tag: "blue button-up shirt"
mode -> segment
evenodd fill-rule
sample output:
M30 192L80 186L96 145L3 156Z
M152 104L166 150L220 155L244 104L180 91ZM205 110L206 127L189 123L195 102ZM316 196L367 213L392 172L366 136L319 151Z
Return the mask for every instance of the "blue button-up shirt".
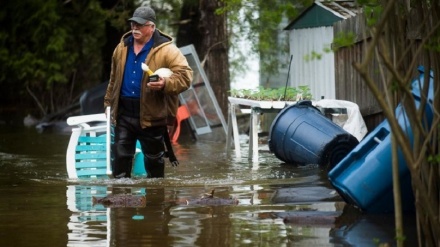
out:
M142 62L145 62L146 58L150 51L153 45L153 39L146 43L141 51L136 55L134 51L133 42L133 37L130 37L130 44L128 50L127 60L125 66L123 81L121 92L121 96L126 97L136 98L140 98L143 71L141 66Z

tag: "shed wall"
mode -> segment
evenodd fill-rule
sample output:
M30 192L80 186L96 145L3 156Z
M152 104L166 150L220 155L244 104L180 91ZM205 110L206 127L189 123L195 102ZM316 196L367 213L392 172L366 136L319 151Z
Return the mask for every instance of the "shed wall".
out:
M335 71L334 54L331 52L326 52L326 49L330 48L333 40L333 26L329 27L322 27L299 29L295 29L291 30L289 36L290 48L290 52L293 56L290 74L290 85L296 87L304 85L308 85L311 90L312 96L316 101L323 97L326 99L335 99ZM313 55L314 54L321 56L320 59Z
M339 47L335 53L335 77L337 78L336 83L336 96L338 99L350 101L356 103L359 107L367 126L368 130L374 129L384 118L382 111L377 101L360 75L355 69L352 64L356 62L361 63L365 55L366 46L368 42L364 42L364 35L366 32L363 18L360 15L343 21L336 22L334 26L334 35L337 36L341 33L354 33L357 41L354 45L346 47ZM369 74L378 82L382 81L380 77L379 66L376 59L373 59L370 69ZM380 88L383 85L378 84Z

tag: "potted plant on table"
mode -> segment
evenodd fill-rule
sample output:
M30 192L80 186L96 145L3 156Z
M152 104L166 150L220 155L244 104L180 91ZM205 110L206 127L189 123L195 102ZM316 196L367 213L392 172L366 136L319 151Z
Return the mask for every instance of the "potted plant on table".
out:
M269 88L259 87L256 89L231 89L230 92L231 97L241 99L252 101L257 101L261 108L284 108L287 102L295 102L301 100L307 99L311 100L312 98L309 87L307 86L299 86L298 88L292 87Z

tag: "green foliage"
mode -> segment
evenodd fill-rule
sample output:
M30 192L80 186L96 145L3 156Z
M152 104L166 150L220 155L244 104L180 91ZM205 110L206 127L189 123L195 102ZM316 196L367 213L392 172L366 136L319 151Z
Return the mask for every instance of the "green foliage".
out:
M351 32L346 33L342 32L336 34L333 40L334 46L334 48L335 52L338 48L343 47L350 47L354 45L356 37L355 33Z
M160 0L142 0L138 1L140 5L152 7L156 13L156 25L160 30L165 32L175 38L180 25L176 25L181 21L180 17L184 1L186 5L197 6L199 4L197 0ZM122 11L126 12L121 18L122 23L127 23L127 19L131 16L135 8L136 7L126 8L120 10L116 14Z
M429 155L427 160L430 164L431 163L439 165L440 163L440 154L436 155Z
M322 58L322 54L314 51L311 52L311 53L304 56L304 60L307 62L311 61L312 60L320 60Z
M433 34L433 35L427 42L424 47L429 50L433 52L440 52L440 30L436 30Z
M37 101L43 106L42 110L44 114L56 111L70 103L73 99L71 95L71 90L81 91L100 80L102 66L101 49L105 42L104 29L106 17L105 13L101 8L98 0L79 0L66 2L54 0L24 0L22 1L6 1L0 10L0 22L3 23L0 32L0 65L0 82L8 97L13 98L27 98L27 101L32 101L27 89L37 96Z
M324 46L321 52L312 51L310 54L306 54L303 58L305 62L308 62L314 60L321 60L325 53L329 53L333 52L333 51L330 46Z
M230 89L230 97L242 98L254 100L269 101L295 101L299 99L299 98L304 99L312 99L312 94L311 96L310 90L308 86L299 86L298 88L292 87L269 88L265 88L260 86L256 89Z
M361 1L357 1L358 5L362 7L365 14L364 14L367 19L367 25L370 27L374 26L378 21L381 16L383 11L383 7L381 1L377 0L359 0Z
M230 31L230 39L234 40L239 38L249 40L252 45L251 52L260 56L260 69L262 73L271 74L277 73L281 67L288 63L289 57L289 45L287 32L282 30L289 22L299 15L301 8L309 5L314 2L310 0L284 1L285 0L271 0L267 1L261 0L257 1L245 0L223 0L224 4L223 8L217 10L218 13L227 13L228 19L228 24L232 27L238 27ZM251 55L249 54L240 54L239 44L232 42L230 50L235 54L236 60L229 61L234 69L231 74L232 78L245 69L239 66L244 63L241 62ZM279 39L280 36L284 38Z

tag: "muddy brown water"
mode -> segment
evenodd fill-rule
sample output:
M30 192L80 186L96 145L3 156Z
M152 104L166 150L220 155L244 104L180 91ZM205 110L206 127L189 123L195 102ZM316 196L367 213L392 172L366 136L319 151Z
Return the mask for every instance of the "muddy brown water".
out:
M250 162L247 158L247 144L243 141L241 159L226 155L225 144L187 140L180 141L174 148L181 165L174 167L167 163L165 179L151 179L139 178L115 180L109 179L84 181L68 180L65 165L65 153L69 138L69 134L51 133L42 134L32 129L2 125L0 131L0 246L211 246L376 246L380 243L388 243L394 247L394 215L370 215L361 213L357 209L345 204L328 182L326 172L317 165L303 166L285 165L262 145L258 161ZM121 193L146 196L145 207L107 207L92 204L92 196L102 196ZM237 198L238 205L185 205L185 201L199 198L214 189L216 198ZM404 220L407 241L405 246L415 246L416 231L413 215L406 215Z

